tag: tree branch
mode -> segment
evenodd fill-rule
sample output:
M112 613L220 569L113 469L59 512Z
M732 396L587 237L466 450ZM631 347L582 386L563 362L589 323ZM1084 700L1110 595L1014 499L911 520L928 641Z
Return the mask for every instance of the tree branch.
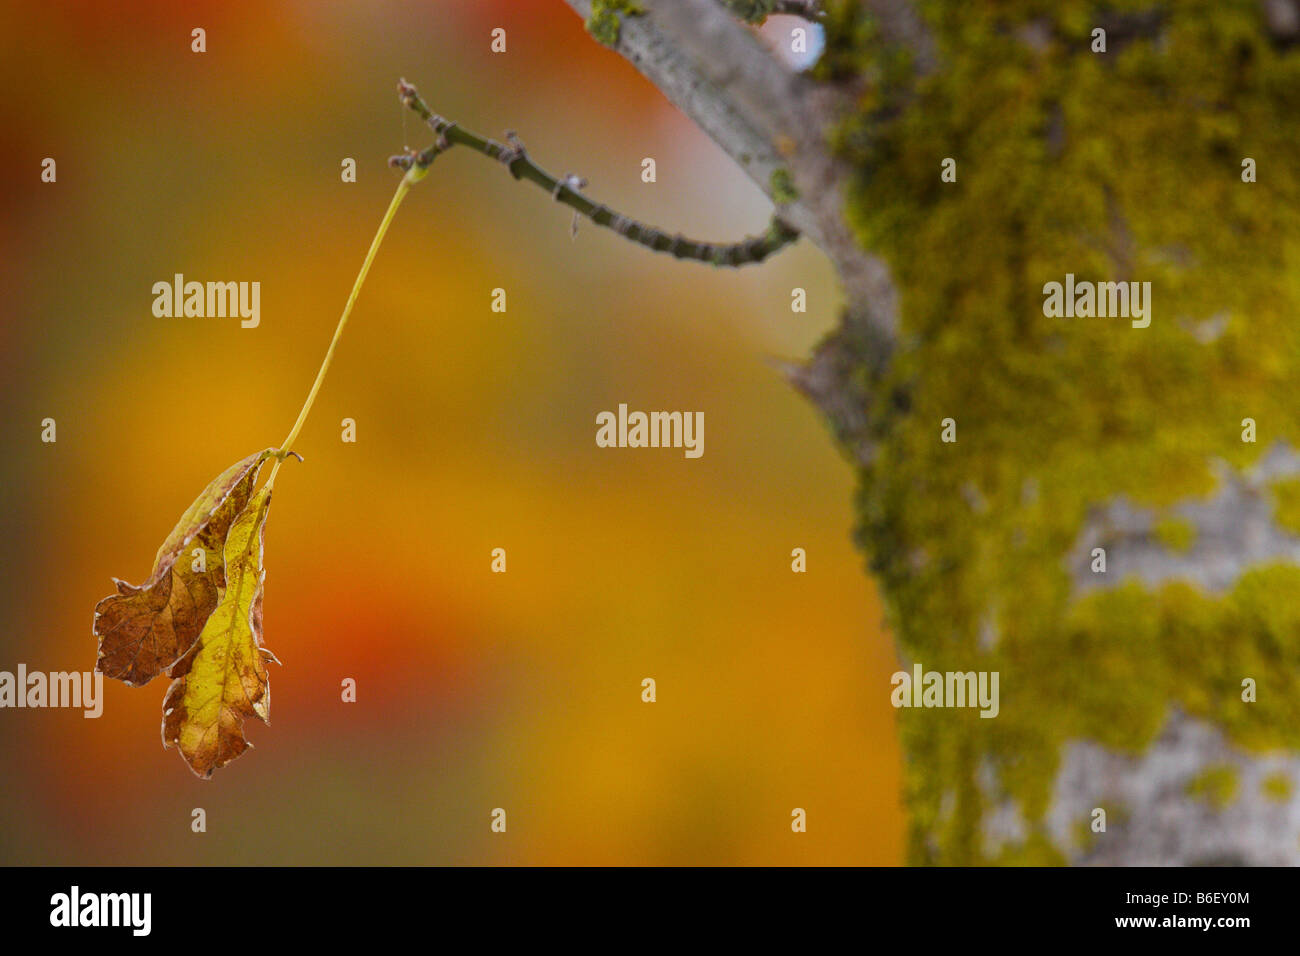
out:
M710 85L714 95L725 99L748 126L756 132L784 159L808 147L819 149L824 145L819 136L811 143L808 137L812 126L804 96L811 91L812 81L790 70L764 44L755 33L738 22L715 0L671 0L651 5L646 16L624 21L653 24L693 65L695 75Z
M847 107L839 92L788 70L755 35L714 0L643 1L643 12L622 14L614 30L605 23L599 34L718 144L769 197L779 196L778 183L793 180L796 198L781 209L781 218L813 241L832 259L850 298L860 303L864 319L888 339L893 336L895 299L885 266L858 245L843 219L843 188L848 171L832 157L826 141L828 129ZM565 0L592 26L593 0Z
M531 161L523 145L512 132L507 132L507 145L477 135L431 111L413 86L403 79L397 84L401 102L419 115L430 126L436 137L435 144L422 151L390 158L390 165L404 169L427 169L437 156L456 145L462 145L504 164L514 178L530 181L547 191L555 201L565 204L598 225L608 228L627 239L656 251L669 253L678 258L732 267L760 262L796 239L799 233L775 215L762 235L731 243L714 243L686 238L679 234L670 235L591 200L580 193L585 181L571 174L558 179Z
M790 174L798 199L783 210L784 218L815 242L832 259L850 300L857 304L858 319L873 327L877 343L893 339L896 326L895 293L885 265L861 247L844 220L845 188L850 172L832 153L827 134L850 107L839 90L790 71L749 28L733 19L716 0L657 0L644 16L626 19L619 50L633 39L632 25L643 31L654 31L692 67L691 83L706 87L770 145Z
M622 14L616 27L595 31L592 0L565 0L568 4L606 44L623 56L676 107L699 126L769 198L773 197L773 178L786 164L773 144L731 100L706 79L698 67L659 26L653 14ZM808 232L797 208L782 209L786 220L816 241L816 237ZM603 16L616 16L607 12Z
M778 182L794 182L795 199L781 207L781 217L823 249L835 266L849 303L838 327L818 347L809 364L783 366L789 380L820 407L845 447L860 461L868 460L870 441L866 433L865 383L856 383L855 368L884 369L897 336L897 295L885 264L860 246L844 219L845 187L851 172L833 154L827 141L830 130L852 107L852 93L789 71L744 24L737 21L715 0L641 0L639 12L616 14L602 4L593 22L593 0L566 0L601 41L623 56L685 114L710 136L769 197L779 194ZM894 7L890 11L901 16L907 9Z

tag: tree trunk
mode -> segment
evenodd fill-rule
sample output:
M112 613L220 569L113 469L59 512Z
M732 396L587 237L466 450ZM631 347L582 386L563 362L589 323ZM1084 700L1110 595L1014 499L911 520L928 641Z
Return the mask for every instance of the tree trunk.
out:
M997 716L955 706L901 708L912 863L1049 862L1120 864L1300 864L1300 446L1300 308L1300 183L1292 124L1300 106L1300 8L1291 0L1198 0L1104 15L1085 2L1041 5L923 4L892 0L828 4L825 53L810 74L788 75L733 13L772 5L673 0L621 17L613 44L717 139L769 193L773 170L788 169L800 197L780 210L836 262L849 301L840 326L790 378L821 408L859 474L857 535L886 601L903 671L998 674Z

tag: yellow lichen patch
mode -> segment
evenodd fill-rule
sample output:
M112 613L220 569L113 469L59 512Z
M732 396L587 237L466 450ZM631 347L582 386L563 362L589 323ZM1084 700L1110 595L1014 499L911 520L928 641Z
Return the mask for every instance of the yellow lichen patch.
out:
M1261 782L1261 790L1268 799L1278 802L1285 802L1289 800L1293 791L1293 785L1289 776L1280 772L1268 776Z
M1300 535L1300 478L1293 478L1272 483L1270 488L1274 501L1275 509L1274 516L1276 523L1295 534Z
M606 46L615 47L619 39L623 16L636 16L643 13L643 7L635 0L593 0L589 17L585 22L585 27L594 39Z
M1230 765L1218 765L1207 769L1188 782L1186 789L1187 794L1194 798L1203 800L1216 809L1221 810L1227 807L1236 796L1239 782L1237 770Z
M1196 530L1194 525L1185 519L1175 518L1164 518L1157 522L1153 528L1153 532L1157 539L1169 550L1180 553L1185 553L1190 550L1196 539Z

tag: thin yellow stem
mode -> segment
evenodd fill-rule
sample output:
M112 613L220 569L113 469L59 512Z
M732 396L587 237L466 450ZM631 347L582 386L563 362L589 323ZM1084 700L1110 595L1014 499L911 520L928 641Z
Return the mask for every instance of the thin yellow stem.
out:
M293 447L313 405L326 374L331 364L339 341L372 263L399 206L412 184L422 179L426 170L412 167L399 183L369 248L346 303L314 382L293 426L282 444L268 482L268 487L273 485L281 465Z

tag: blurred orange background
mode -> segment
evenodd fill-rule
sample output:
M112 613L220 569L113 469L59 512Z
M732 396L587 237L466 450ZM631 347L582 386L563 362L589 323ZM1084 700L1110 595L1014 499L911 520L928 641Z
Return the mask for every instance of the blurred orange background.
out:
M900 861L899 755L887 682L897 666L874 591L850 542L852 475L815 412L781 380L768 358L803 356L834 321L839 298L828 263L805 241L761 266L727 272L650 253L588 223L570 240L568 211L479 155L453 149L409 196L375 264L298 448L307 461L284 466L267 528L265 642L285 664L272 670L272 725L246 728L256 748L203 783L159 739L164 677L140 689L107 680L102 719L71 710L0 710L0 862L49 864L892 864ZM283 439L311 382L362 256L399 176L385 158L430 138L397 104L395 80L411 79L435 110L486 136L514 128L544 168L586 176L590 196L671 231L725 240L764 228L770 205L718 149L560 2L148 2L0 4L4 306L0 332L0 522L0 670L85 671L95 664L91 611L116 577L142 582L162 539L200 489L231 462ZM623 402L635 409L705 411L705 452L597 449L595 415ZM200 281L261 281L261 327L244 330L237 319L153 317L151 284L179 273ZM792 287L808 289L809 313L791 314ZM492 548L507 549L508 573L489 573ZM790 572L793 547L808 550L808 574ZM507 29L507 54L490 53L489 32ZM808 833L791 833L792 808L808 810ZM507 809L508 832L490 833L492 808ZM358 183L340 182L342 158L356 158ZM508 312L489 311L492 288L507 289ZM642 678L657 679L658 703L641 703ZM207 30L207 53L190 52L190 29ZM207 810L207 833L190 832L191 808ZM57 444L39 441L43 418L57 419ZM357 420L357 444L340 442L342 418ZM45 156L57 159L57 184L39 181ZM657 159L658 182L640 182L644 156ZM358 681L357 703L340 700L345 677Z

